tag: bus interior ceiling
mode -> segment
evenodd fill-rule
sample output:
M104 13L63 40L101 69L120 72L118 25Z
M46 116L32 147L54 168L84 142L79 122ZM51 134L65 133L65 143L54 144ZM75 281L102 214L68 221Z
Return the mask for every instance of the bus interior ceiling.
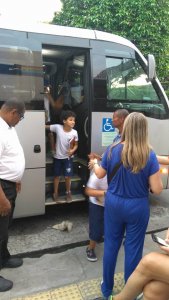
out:
M44 73L44 86L49 86L50 88L53 99L56 100L62 87L64 87L67 81L66 89L70 88L70 97L69 99L64 96L64 104L63 109L69 109L75 112L76 116L76 123L75 128L78 132L79 141L77 152L74 157L74 161L73 165L74 169L74 175L71 182L72 196L72 200L73 202L85 200L84 191L84 187L86 183L88 173L87 166L87 158L88 146L87 144L88 140L86 134L86 129L84 129L84 124L86 125L88 117L88 111L87 104L85 100L85 95L86 83L85 79L86 69L86 49L81 49L69 47L63 47L47 45L43 45L42 50L42 54ZM48 136L46 134L46 204L48 205L55 204L52 198L53 190L53 159L50 153L50 148ZM58 204L62 203L66 203L64 195L65 195L65 183L64 178L61 177L59 187L59 199Z

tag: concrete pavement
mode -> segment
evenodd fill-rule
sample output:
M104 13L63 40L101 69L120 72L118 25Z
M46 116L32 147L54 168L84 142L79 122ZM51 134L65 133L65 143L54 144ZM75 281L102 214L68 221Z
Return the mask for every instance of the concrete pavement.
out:
M13 281L14 285L13 290L0 294L0 300L9 300L14 299L21 300L33 300L37 299L56 300L82 300L90 300L100 294L100 280L102 276L102 265L103 243L99 244L96 250L98 262L89 262L86 258L86 246L88 238L88 212L87 205L81 204L75 206L70 204L66 207L48 212L45 216L15 221L10 231L10 236L9 243L11 254L16 254L20 253L24 258L24 265L17 269L2 269L1 275ZM161 229L168 227L169 206L167 201L162 198L159 202L159 197L153 197L153 203L151 200L151 215L145 241L144 254L154 251L159 251L158 246L152 241L150 231L159 231L158 236L165 238L165 231ZM53 225L67 219L73 222L73 228L71 232L62 232L52 229ZM122 245L119 254L116 271L117 274L121 274L123 271L124 254ZM71 287L76 290L79 296L69 296L64 292ZM79 287L83 287L90 292L87 294L83 294ZM122 283L117 283L119 289Z
M98 258L98 262L90 262L86 259L85 246L79 247L55 254L45 254L38 258L24 258L24 265L17 269L2 269L1 275L13 281L14 285L12 290L1 294L0 295L0 300L9 300L14 299L21 300L39 299L58 300L63 299L68 300L66 295L64 299L65 288L69 287L73 284L83 284L85 287L85 281L87 290L91 285L91 292L86 297L78 298L75 294L75 298L71 297L68 299L82 299L87 300L92 299L97 296L101 295L99 285L102 275L102 265L103 243L102 243L97 246L96 252ZM145 241L144 254L154 251L159 251L158 247L152 240L150 234L147 234ZM121 246L117 264L116 273L123 272L124 252L123 246ZM55 294L61 286L60 293L60 298L51 296L51 292L55 290ZM92 290L93 279L97 280L97 289L93 295L93 288ZM160 232L158 236L165 237L165 232Z
M44 216L40 216L15 220L10 230L9 244L10 254L20 254L24 257L29 257L42 255L44 253L56 253L76 246L85 245L88 240L88 207L87 202L83 202L79 203L75 203L58 206L53 206L48 208L46 213ZM150 204L150 220L148 225L147 232L158 231L169 226L169 199L165 198L166 192L164 190L161 196L157 196L151 195ZM70 220L73 224L72 232L65 232L53 229L52 226L65 220Z

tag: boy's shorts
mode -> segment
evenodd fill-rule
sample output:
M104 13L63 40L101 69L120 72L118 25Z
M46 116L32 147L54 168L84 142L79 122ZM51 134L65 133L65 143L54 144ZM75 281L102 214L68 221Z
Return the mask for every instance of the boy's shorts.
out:
M93 203L89 202L89 236L90 240L97 242L101 241L102 236L103 238L104 232L104 207Z
M73 159L71 158L64 159L60 159L54 158L54 176L57 177L63 175L67 177L69 177L73 176Z

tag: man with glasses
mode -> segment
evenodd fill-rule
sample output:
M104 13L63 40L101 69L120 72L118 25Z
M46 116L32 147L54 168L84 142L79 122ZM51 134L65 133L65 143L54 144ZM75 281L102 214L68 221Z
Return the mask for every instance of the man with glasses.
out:
M1 108L0 113L0 269L5 268L15 268L20 266L24 263L21 258L15 258L11 256L9 252L7 247L8 241L8 228L11 223L13 215L17 193L20 191L21 186L20 182L25 168L25 160L23 150L18 138L16 131L14 127L24 118L25 108L24 103L16 100L12 100L4 103ZM0 293L11 289L13 285L13 282L4 278L0 276Z

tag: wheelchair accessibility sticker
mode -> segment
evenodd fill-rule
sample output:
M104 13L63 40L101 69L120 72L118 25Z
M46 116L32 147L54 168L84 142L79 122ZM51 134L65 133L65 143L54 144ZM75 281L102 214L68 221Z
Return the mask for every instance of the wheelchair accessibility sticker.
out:
M110 118L103 118L102 121L102 146L106 146L106 147L110 145L111 144L112 144L114 138L116 137L117 133L116 129L115 128L112 123L112 119Z
M112 119L110 118L103 118L102 123L102 132L114 132L115 130L114 126L113 128Z

